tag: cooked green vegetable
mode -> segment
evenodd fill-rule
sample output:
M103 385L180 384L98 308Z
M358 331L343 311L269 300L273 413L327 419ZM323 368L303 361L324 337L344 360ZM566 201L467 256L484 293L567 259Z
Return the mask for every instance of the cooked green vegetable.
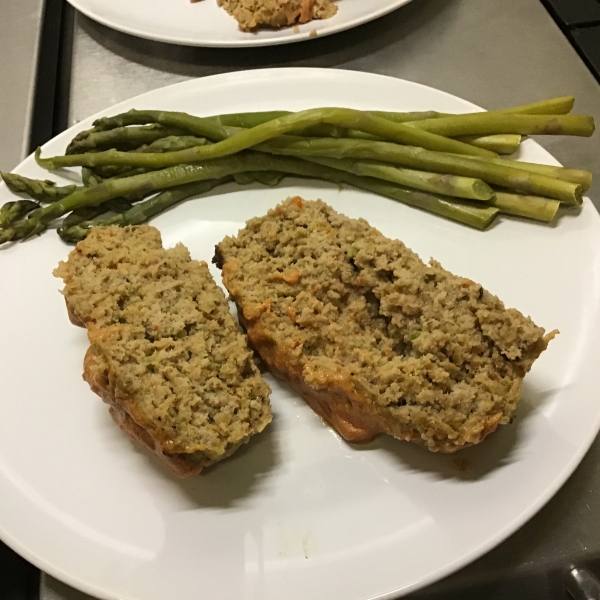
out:
M66 149L66 154L78 154L108 148L117 148L123 150L134 149L144 144L148 144L169 136L180 136L186 134L186 130L174 127L165 127L159 124L151 124L146 126L122 127L104 131L86 131L76 136Z
M64 241L75 243L86 237L91 228L100 226L117 225L121 226L142 224L154 216L192 196L208 192L215 187L232 180L231 177L190 183L164 191L131 207L127 211L101 219L93 220L84 220L78 223L69 223L66 219L58 230L59 234Z
M94 121L94 127L75 136L64 156L41 158L38 149L35 161L48 170L81 165L84 186L59 186L48 180L34 180L14 174L2 174L11 191L27 194L39 202L18 200L0 207L0 243L26 238L45 230L51 222L64 217L57 230L64 240L74 242L84 238L93 226L140 224L179 202L228 181L276 185L286 176L308 177L370 191L480 229L487 227L500 212L549 222L556 216L560 202L581 205L583 191L591 186L591 172L501 159L497 154L511 153L519 147L522 134L592 135L595 126L592 117L566 114L573 108L573 97L563 97L501 110L454 115L433 111L411 112L361 111L345 108L319 108L296 112L276 111L197 117L182 112L137 110Z
M214 144L161 154L129 153L115 150L79 155L61 156L41 159L37 152L36 158L40 166L49 170L67 166L79 166L124 165L158 169L184 163L193 163L234 154L255 145L288 132L321 123L328 123L362 131L402 144L409 144L433 150L485 157L496 156L495 153L418 129L412 126L392 122L370 114L350 109L338 108L322 108L303 111L284 116L243 131ZM228 136L226 130L221 126L216 127L214 118L194 118L199 130L203 122L206 122L205 137L214 138L206 132L219 130L221 135ZM156 118L162 115L175 114L181 122L184 118L178 113L157 113ZM131 111L122 116L131 115Z
M255 172L236 173L233 177L236 182L241 185L248 185L257 182L270 187L274 187L279 184L285 175L284 173L272 171L259 171Z
M485 160L473 160L460 156L429 151L419 148L388 143L349 139L337 140L326 138L304 138L292 136L281 136L259 145L254 149L269 153L310 158L322 157L335 158L348 158L374 160L398 164L411 168L480 179L488 183L526 194L545 196L573 204L582 204L582 186L578 184L514 167ZM514 161L515 165L521 164Z
M594 121L592 117L583 115L537 115L482 112L410 122L408 125L418 129L442 136L483 135L503 134L540 135L552 135L591 136L594 132Z
M19 200L15 201L9 201L0 207L0 228L7 226L26 215L26 214L39 207L38 203L32 200Z
M535 163L498 158L492 158L488 159L477 159L487 162L528 171L578 184L582 186L583 191L587 191L592 186L592 173L586 170L569 168Z
M155 153L172 152L204 145L208 143L206 139L193 136L170 136L157 140L151 144L142 146L131 152L146 153ZM147 171L147 169L124 166L109 166L95 167L93 172L98 176L104 178L109 178L117 176L129 176L135 174L139 174Z
M575 100L571 95L542 101L500 110L488 111L498 113L531 114L567 114L572 110ZM258 112L222 114L217 116L222 125L246 128L250 128L277 118L291 114L291 111L260 111ZM405 122L449 116L451 114L431 111L398 112L392 111L367 111L377 116L400 123Z
M305 156L302 157L313 162L361 176L366 176L384 180L411 188L454 197L482 201L486 201L492 198L494 192L486 183L478 179L453 175L441 174L405 169L380 162Z
M49 180L38 180L32 179L13 173L6 173L1 173L2 178L11 191L17 193L23 193L40 202L51 203L61 199L69 195L76 189L77 185L58 186L53 182Z
M93 129L87 132L105 131L126 126L151 124L155 123L167 127L176 127L194 135L207 138L214 141L219 141L229 137L217 117L196 117L186 113L171 111L131 110L130 111L109 117L103 117L93 122Z
M474 135L460 136L456 138L460 141L504 155L515 153L519 147L523 136L516 134L495 134L497 135L479 136Z
M293 158L277 157L256 153L242 153L192 165L179 165L139 175L108 180L96 186L79 189L65 198L50 205L33 211L28 218L14 223L9 227L0 231L0 244L8 241L27 238L44 230L52 220L83 207L99 205L109 200L138 193L143 190L145 194L193 182L222 178L238 173L257 171L275 171L320 179L337 183L347 183L363 189L379 188L382 194L479 228L484 228L497 213L497 209L472 206L468 203L454 202L441 196L390 185L380 181L360 177L334 169Z
M535 115L536 114L548 115L553 114L567 114L572 110L575 100L574 96L565 96L522 105L510 108L489 111L487 112L502 113L527 114Z
M81 172L82 178L82 182L84 186L92 186L101 183L103 178L98 175L92 170L86 167L83 167Z
M536 196L530 196L514 194L500 191L496 191L494 198L488 204L500 209L501 213L524 217L547 222L551 222L555 217L560 206L560 202Z

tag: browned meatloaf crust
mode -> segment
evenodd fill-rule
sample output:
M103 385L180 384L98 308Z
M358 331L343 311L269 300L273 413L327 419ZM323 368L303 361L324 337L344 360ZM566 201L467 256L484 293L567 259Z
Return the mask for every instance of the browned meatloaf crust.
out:
M231 314L224 294L211 277L206 263L191 260L187 250L182 244L167 250L163 249L159 232L153 226L96 228L71 252L67 262L62 262L54 273L65 281L64 293L71 322L87 327L91 345L84 360L84 377L91 387L110 407L110 413L121 428L154 452L178 475L184 477L196 475L205 467L229 455L271 421L268 386L259 373L244 335L240 332Z
M292 25L296 23L305 23L315 19L325 19L334 15L337 11L337 7L332 0L218 0L218 4L237 20L241 30L248 31L265 26L278 28Z
M511 419L519 399L522 379L556 332L548 334L515 309L506 309L499 299L471 280L453 275L432 260L428 265L399 241L386 238L364 220L348 219L322 202L292 198L262 217L251 219L235 237L227 237L217 246L215 260L222 269L223 281L235 301L251 343L275 375L289 382L321 417L349 441L368 441L383 431L399 439L418 442L430 450L449 453L482 441L486 436Z

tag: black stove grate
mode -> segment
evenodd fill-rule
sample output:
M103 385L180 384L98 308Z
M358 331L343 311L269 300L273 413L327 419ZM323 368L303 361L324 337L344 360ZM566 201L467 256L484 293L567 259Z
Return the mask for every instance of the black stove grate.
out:
M597 80L600 82L600 0L541 0Z

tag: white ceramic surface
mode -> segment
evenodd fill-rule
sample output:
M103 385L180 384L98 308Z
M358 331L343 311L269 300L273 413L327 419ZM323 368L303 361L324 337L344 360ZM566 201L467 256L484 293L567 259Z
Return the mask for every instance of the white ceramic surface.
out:
M132 35L159 41L195 46L236 47L249 46L264 46L299 42L349 29L380 17L408 3L411 0L339 0L339 9L336 15L329 19L312 21L297 28L288 27L280 30L262 30L256 33L243 32L239 30L237 23L226 11L217 5L217 0L204 0L194 3L184 0L67 0L77 9L89 17L107 26Z
M229 459L190 481L175 480L156 460L118 430L105 407L81 379L82 361L87 345L85 331L70 325L52 270L70 249L51 231L29 242L0 247L0 312L2 393L0 399L0 538L40 568L76 587L102 598L130 600L244 600L360 600L395 597L424 586L472 561L515 531L553 495L577 465L598 431L600 420L598 353L600 278L600 218L588 199L577 217L566 213L553 227L504 218L484 234L374 195L315 182L287 179L277 188L230 186L183 204L154 220L167 247L182 241L196 258L211 261L215 242L291 194L323 199L350 217L363 217L387 235L401 239L425 259L434 256L448 269L479 282L546 328L562 331L526 378L515 424L504 426L481 445L452 456L434 455L414 445L382 437L364 447L345 444L315 416L302 400L270 378L275 419L266 431ZM336 70L286 69L225 74L163 88L123 103L101 114L114 114L134 107L182 110L201 115L266 109L298 109L321 105L390 110L472 111L476 108L468 102L424 86L381 76ZM90 126L91 118L46 144L43 155L60 153L76 132ZM531 140L522 149L523 159L556 164L550 155ZM16 171L33 177L45 176L29 156ZM0 203L12 197L2 184Z

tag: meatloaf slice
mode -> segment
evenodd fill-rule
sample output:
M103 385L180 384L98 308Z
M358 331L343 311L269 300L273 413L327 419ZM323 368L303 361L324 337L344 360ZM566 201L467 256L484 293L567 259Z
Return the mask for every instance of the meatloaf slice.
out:
M197 474L205 467L229 455L253 435L262 431L272 418L268 396L270 391L255 365L244 334L237 327L223 292L214 282L205 262L193 261L183 244L167 250L163 249L159 232L153 226L95 228L54 272L65 281L64 295L71 321L87 328L91 345L84 363L84 377L93 390L109 404L111 414L120 427L163 459L175 473L183 477Z
M226 237L216 248L215 262L222 268L223 282L235 301L250 341L274 374L289 382L324 420L349 441L369 441L381 432L425 445L429 450L449 453L479 442L514 415L524 376L557 332L547 333L515 309L506 309L499 299L472 281L449 273L433 260L427 265L400 241L388 239L362 219L354 220L338 213L323 202L291 198L261 218L251 219L235 237Z
M237 20L241 30L250 31L264 26L278 28L292 25L296 23L305 23L315 19L324 19L333 16L337 11L337 7L332 0L218 0L218 4Z

